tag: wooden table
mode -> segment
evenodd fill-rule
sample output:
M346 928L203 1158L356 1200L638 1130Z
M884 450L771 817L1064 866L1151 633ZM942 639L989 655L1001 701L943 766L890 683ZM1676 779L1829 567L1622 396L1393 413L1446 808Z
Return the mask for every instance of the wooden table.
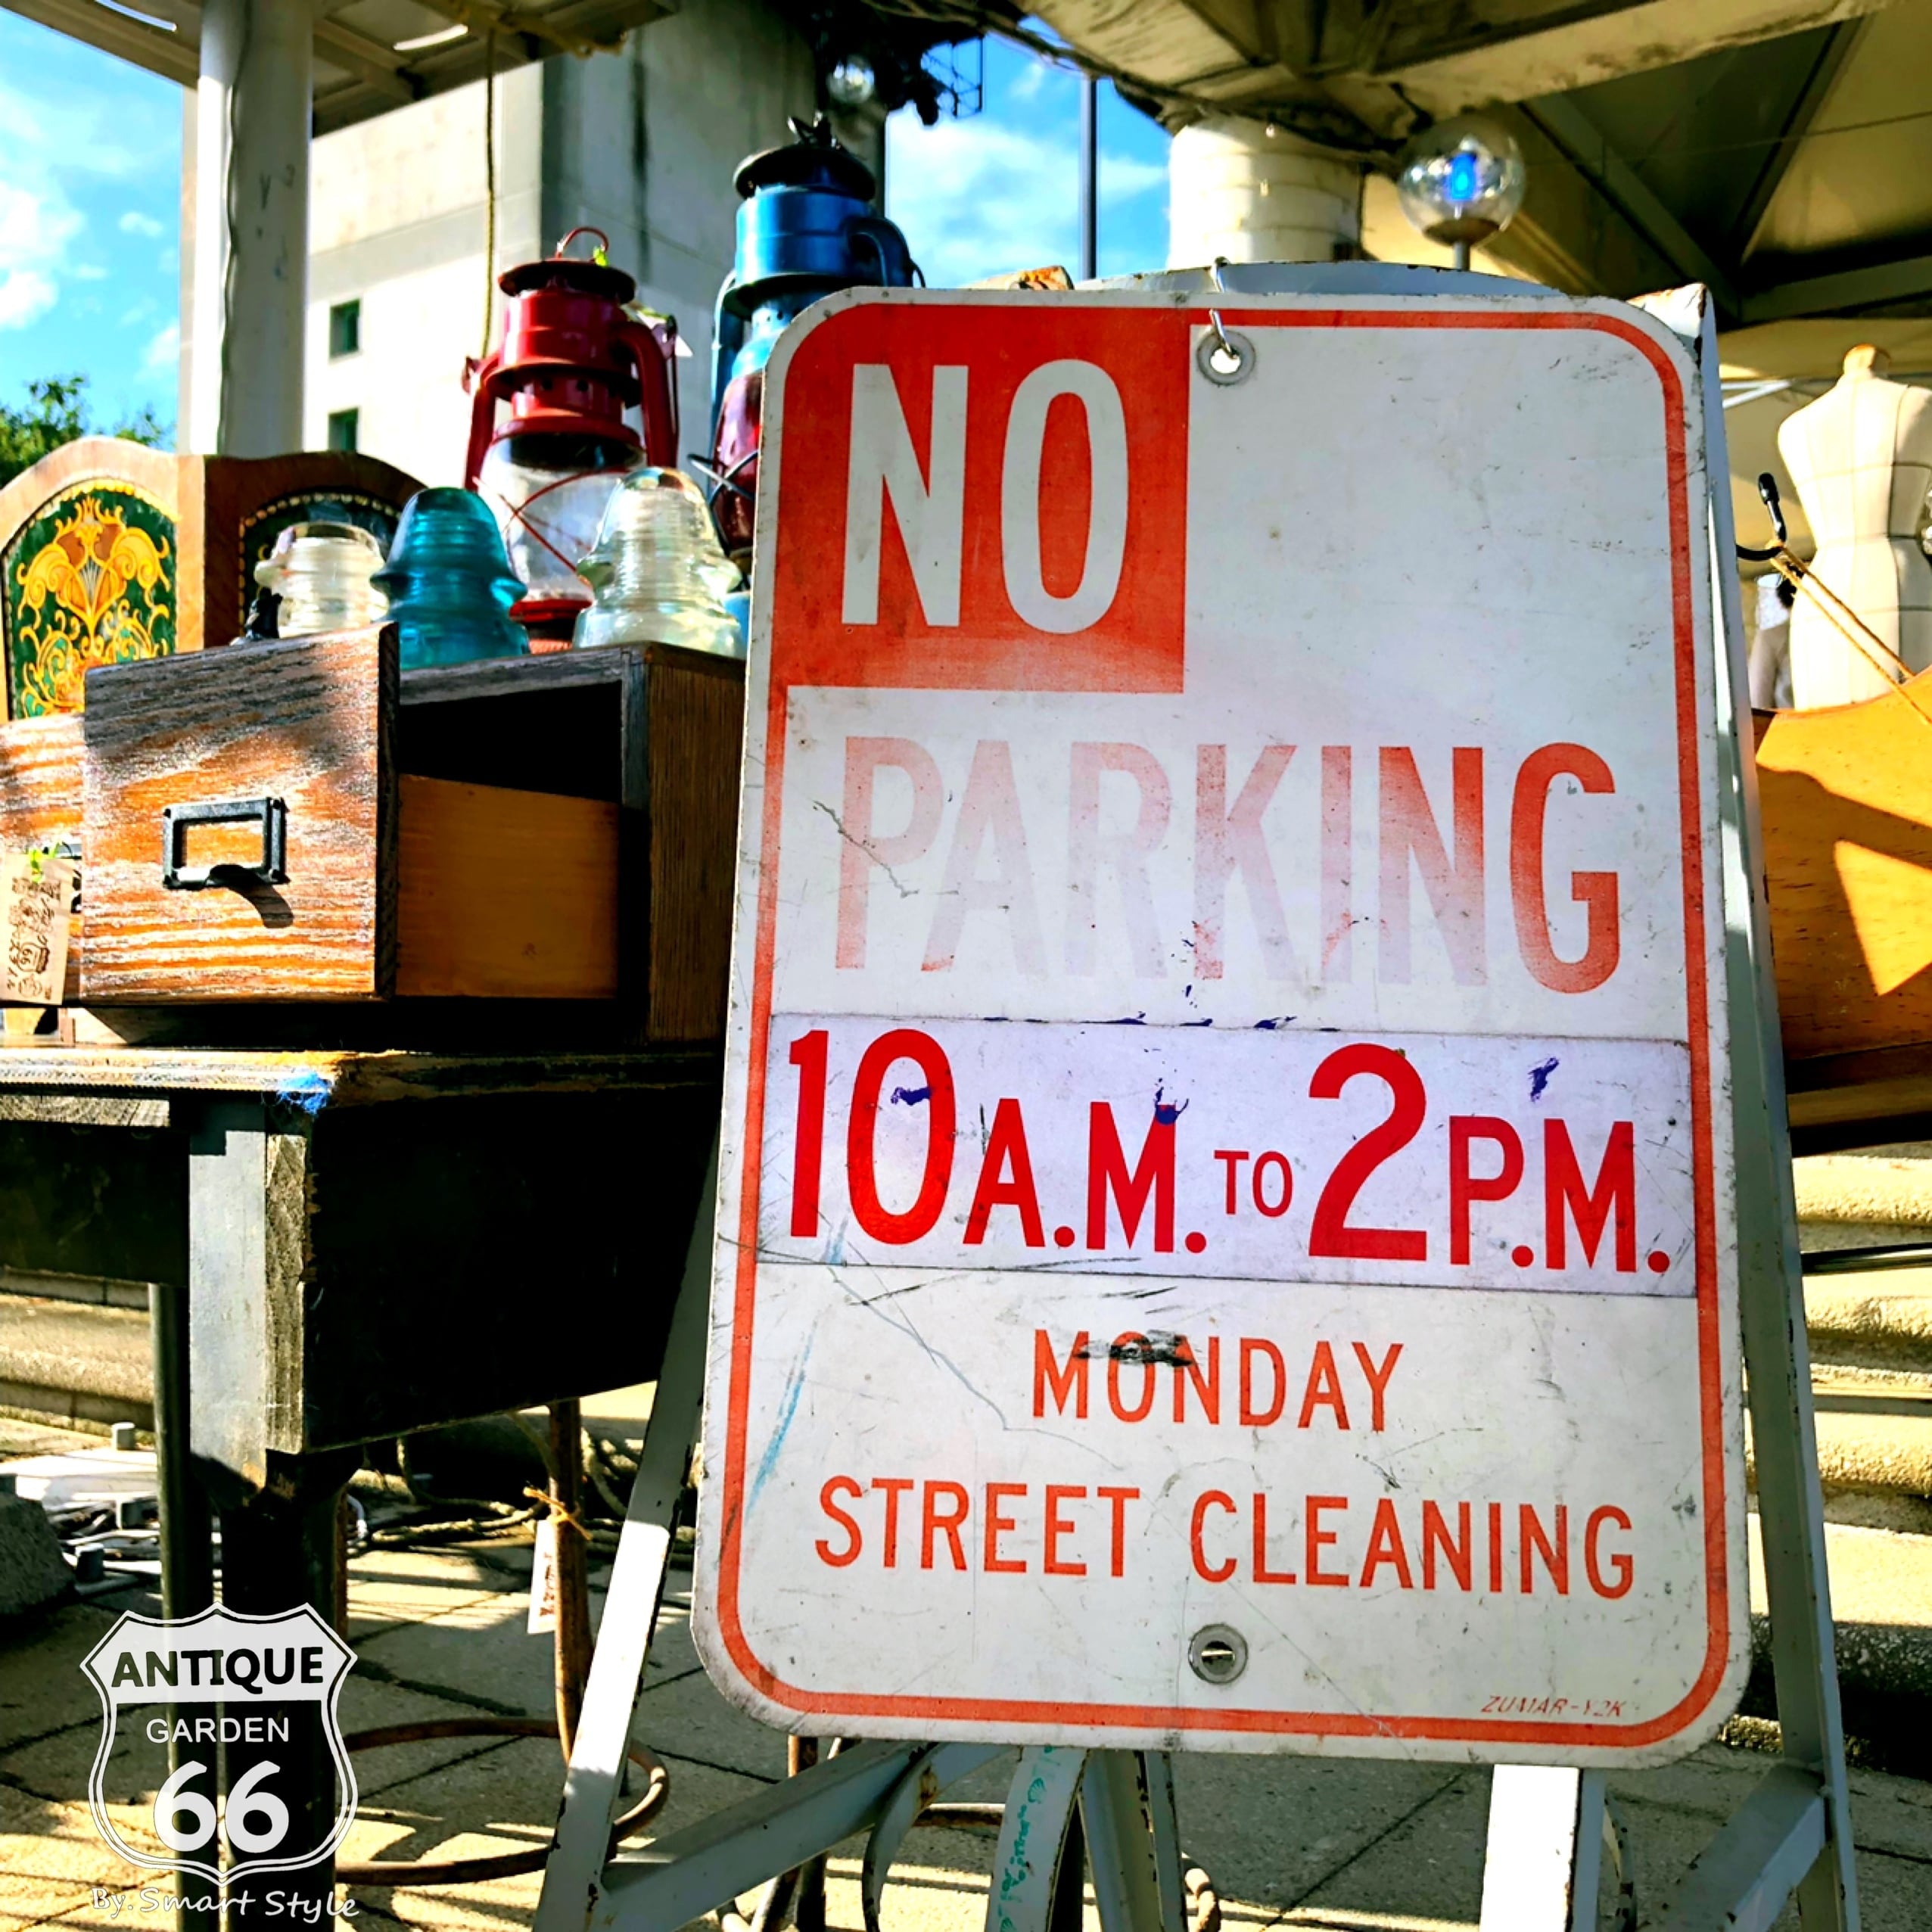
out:
M224 1602L230 1610L271 1614L303 1601L334 1613L339 1498L368 1441L651 1378L656 1374L718 1113L717 1056L683 1051L294 1051L121 1046L0 1050L0 1187L45 1198L45 1230L89 1224L112 1261L98 1271L155 1282L156 1433L162 1498L164 1613L188 1616L213 1600L209 1510L222 1525ZM333 1767L324 1750L284 1768L278 1784L301 1831L334 1814ZM332 1861L297 1875L305 1894L331 1892ZM30 1251L3 1257L22 1267L49 1265Z

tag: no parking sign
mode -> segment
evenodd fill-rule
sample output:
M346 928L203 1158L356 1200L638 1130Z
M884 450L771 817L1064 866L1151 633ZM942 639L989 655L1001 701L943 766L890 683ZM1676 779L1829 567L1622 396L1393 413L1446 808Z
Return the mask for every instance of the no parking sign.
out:
M1604 1762L1668 1758L1710 1734L1735 1697L1747 1655L1731 1140L1703 431L1691 364L1669 332L1623 305L1554 298L1233 298L1213 320L1197 298L860 292L815 307L770 368L699 1564L699 1644L714 1678L768 1722L832 1733Z

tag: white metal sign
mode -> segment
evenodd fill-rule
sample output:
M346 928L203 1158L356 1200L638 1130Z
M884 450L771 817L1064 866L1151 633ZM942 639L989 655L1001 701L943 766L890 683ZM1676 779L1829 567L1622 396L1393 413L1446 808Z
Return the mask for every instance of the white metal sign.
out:
M1582 1762L1668 1758L1710 1734L1736 1697L1747 1656L1732 1193L1703 433L1695 378L1675 338L1633 309L1560 300L1228 298L1217 325L1196 298L860 294L823 303L788 335L770 368L701 1535L699 1643L714 1677L770 1722L838 1733Z

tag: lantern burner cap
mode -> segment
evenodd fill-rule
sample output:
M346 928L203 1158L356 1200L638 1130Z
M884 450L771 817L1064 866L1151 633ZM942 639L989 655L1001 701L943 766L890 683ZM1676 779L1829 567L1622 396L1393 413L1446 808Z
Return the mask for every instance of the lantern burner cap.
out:
M789 123L796 138L793 142L754 154L741 163L734 178L734 188L741 198L748 199L758 190L773 187L829 189L869 203L876 191L873 171L838 142L822 111L808 126L794 116Z
M555 257L507 269L498 278L498 286L506 295L518 296L544 289L555 289L594 296L621 306L633 299L637 288L633 277L620 269L580 258Z

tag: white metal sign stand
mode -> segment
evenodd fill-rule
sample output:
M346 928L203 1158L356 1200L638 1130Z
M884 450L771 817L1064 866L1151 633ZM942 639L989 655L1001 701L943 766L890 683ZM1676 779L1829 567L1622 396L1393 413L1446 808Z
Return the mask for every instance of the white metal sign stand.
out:
M1178 423L1134 390L1131 302L947 301L978 309L922 367L916 409L889 338L909 305L835 302L814 312L782 350L767 400L782 410L786 365L827 321L885 332L845 365L838 502L820 508L818 547L844 570L842 604L784 574L776 512L811 466L768 423L746 838L700 1557L700 1640L714 1677L750 1706L795 1730L882 1735L642 1853L606 1857L608 1822L681 1479L708 1229L694 1249L614 1576L540 1912L540 1931L674 1927L853 1833L875 1833L865 1886L871 1922L893 1848L923 1805L1002 1745L1025 1745L1005 1817L988 1926L1044 1926L1076 1794L1108 1932L1181 1932L1171 1787L1159 1751L1177 1738L1206 1747L1485 1758L1502 1765L1492 1800L1485 1925L1579 1932L1596 1922L1603 1767L1657 1762L1707 1736L1734 1698L1745 1654L1736 1437L1740 1314L1757 1444L1784 1760L1691 1869L1664 1922L1766 1927L1794 1889L1808 1932L1857 1921L1750 764L1738 750L1741 652L1719 646L1709 620L1713 550L1725 633L1738 636L1727 500L1705 487L1703 422L1719 422L1714 333L1694 297L1666 319L1688 347L1610 306L1365 266L1246 272L1289 303L1318 362L1296 406L1317 434L1324 390L1364 395L1346 354L1370 331L1438 325L1474 341L1504 312L1559 361L1593 330L1573 442L1596 459L1588 493L1622 568L1641 575L1648 543L1678 587L1654 623L1625 613L1626 680L1641 711L1644 655L1673 652L1676 751L1647 781L1642 717L1619 736L1619 687L1573 693L1567 733L1542 714L1523 642L1505 650L1519 690L1438 609L1436 667L1406 667L1411 684L1440 671L1444 742L1415 705L1355 718L1381 742L1380 908L1356 875L1346 760L1322 758L1352 722L1318 653L1305 661L1313 718L1271 713L1264 678L1227 683L1214 743L1184 702L1212 682L1217 642L1204 595L1168 633L1169 580L1199 562L1191 501L1161 549L1162 500L1109 467L1121 450L1204 487ZM1485 1370L1458 1325L1479 1308L1498 1425L1557 1492L1518 1501L1490 1468L1405 1466L1433 1516L1407 1522L1360 1479L1437 1417L1431 1401L1480 1414ZM1196 823L1193 978L1219 1023L1183 1040L1158 910L1169 800L1150 810L1169 769L1184 762L1150 722L1171 712L1188 738ZM1336 947L1377 950L1369 1008L1335 997L1317 1038L1245 1006L1298 941L1284 913L1310 900ZM1498 740L1520 723L1561 754L1513 772L1511 886L1485 896L1482 779L1449 739L1474 736L1472 677ZM1206 385L1278 344L1285 307L1232 292L1165 306ZM1271 880L1263 815L1306 734L1318 879ZM1546 1445L1512 1380L1512 1349L1579 1390L1641 1359L1641 1386L1617 1381L1607 1427L1580 1392ZM1592 415L1592 384L1615 388L1630 351L1678 385L1664 412L1688 427L1647 472L1630 392ZM1551 460L1526 480L1492 465L1437 476L1498 501L1492 530L1538 521L1535 490L1561 497L1565 445L1536 424ZM792 662L791 695L764 713L773 617L802 596L845 654ZM1282 583L1317 602L1347 558L1342 514L1250 533L1299 547ZM1674 797L1704 814L1696 838L1596 836L1581 806L1621 787L1668 820ZM1451 1598L1508 1650L1524 1688L1484 1688L1430 1619ZM1294 1543L1271 1543L1265 1429L1299 1402ZM1175 1419L1212 1426L1215 1339L1243 1440L1123 1433L1172 1380ZM1524 610L1551 615L1550 581L1498 543L1476 561L1506 630ZM1056 833L1036 774L1069 691L1090 692ZM879 608L916 599L926 674L865 654ZM1626 994L1565 1009L1477 932L1497 911L1532 976L1581 996L1614 980L1615 928L1635 967ZM1321 1153L1322 1103L1367 1072L1386 1090ZM1051 1463L1109 1405L1101 1461L1123 1473L1106 1485ZM1097 1348L1058 1316L1111 1296L1134 1330ZM1451 1198L1417 1171L1375 1179L1411 1140L1448 1159ZM1255 472L1206 480L1224 515L1267 492L1264 440ZM828 866L785 857L801 812L832 823ZM1510 1206L1529 1135L1545 1171L1533 1226ZM1092 1024L1118 981L1166 1025ZM1083 477L1044 454L1084 413L1090 463ZM971 1149L977 1182L934 1181L941 1140ZM1437 1369L1437 1393L1399 1388L1395 1343ZM895 1004L893 949L912 929L914 1005ZM1050 932L1041 906L1084 888L1090 916ZM1532 1093L1489 1070L1536 1050ZM1005 554L1003 616L973 603ZM1542 639L1551 664L1602 641L1566 633ZM975 356L975 331L1008 365L1004 394ZM1265 1386L1297 1320L1311 1348ZM1546 866L1534 845L1551 821L1573 842ZM1137 1510L1166 1476L1182 1515ZM1436 1097L1398 1134L1408 1084ZM1403 1659L1376 1621L1386 1605L1408 1634ZM1333 493L1363 513L1336 447ZM1084 548L1065 539L1069 503L1084 517Z

